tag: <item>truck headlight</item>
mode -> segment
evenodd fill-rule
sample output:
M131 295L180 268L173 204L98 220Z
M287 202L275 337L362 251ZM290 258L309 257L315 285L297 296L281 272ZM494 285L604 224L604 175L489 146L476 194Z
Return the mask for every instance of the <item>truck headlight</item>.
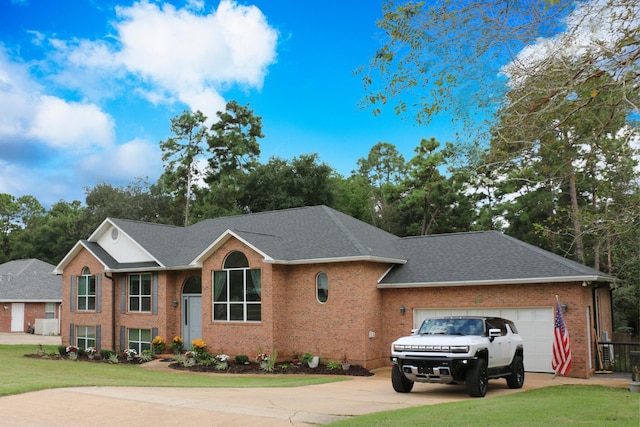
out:
M450 346L450 352L453 353L468 353L469 351L469 346Z

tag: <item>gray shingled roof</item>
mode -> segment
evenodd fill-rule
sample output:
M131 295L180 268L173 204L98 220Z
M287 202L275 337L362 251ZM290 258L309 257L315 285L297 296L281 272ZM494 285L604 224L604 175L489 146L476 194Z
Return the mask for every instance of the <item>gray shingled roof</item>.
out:
M393 244L398 237L325 206L315 206L205 220L185 228L168 226L116 219L110 220L139 243L154 257L166 267L179 267L188 265L226 231L230 230L252 245L278 262L293 262L306 260L367 257L402 260L403 256Z
M35 259L25 259L10 261L0 265L0 301L25 302L61 302L62 285L61 276L53 275L54 265Z
M609 280L614 278L603 273L508 236L496 231L487 231L424 236L398 239L396 243L398 250L407 255L408 263L395 267L380 281L380 287L390 287L410 284L415 285L453 285L491 283L544 282L568 280L576 281Z
M185 228L118 219L109 219L138 243L161 264L149 263L125 264L118 263L95 242L82 242L89 249L111 269L168 268L185 268L229 230L268 257L275 263L301 263L306 262L363 259L396 264L380 282L379 287L532 282L569 280L573 281L614 280L610 276L495 231L463 233L401 238L325 206L314 206L237 216L209 219Z

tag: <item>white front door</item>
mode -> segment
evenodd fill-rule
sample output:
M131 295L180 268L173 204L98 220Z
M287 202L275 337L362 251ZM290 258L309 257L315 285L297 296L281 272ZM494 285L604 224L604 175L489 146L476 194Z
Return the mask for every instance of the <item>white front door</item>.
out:
M184 347L187 349L191 349L191 341L198 338L202 338L202 305L201 301L202 297L198 295L183 294L182 331L184 342Z
M25 307L24 303L12 303L11 318L11 332L25 332L24 323L24 317Z

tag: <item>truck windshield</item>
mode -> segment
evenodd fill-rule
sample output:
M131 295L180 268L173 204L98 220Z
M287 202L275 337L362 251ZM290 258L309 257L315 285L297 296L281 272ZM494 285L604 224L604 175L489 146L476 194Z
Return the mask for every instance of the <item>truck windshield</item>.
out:
M418 333L422 335L424 334L461 335L484 335L483 319L460 319L438 318L424 320Z

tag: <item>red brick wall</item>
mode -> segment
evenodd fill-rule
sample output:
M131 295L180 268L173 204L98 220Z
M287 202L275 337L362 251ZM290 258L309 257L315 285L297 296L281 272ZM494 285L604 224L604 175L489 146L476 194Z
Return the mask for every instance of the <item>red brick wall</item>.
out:
M4 303L0 302L0 332L11 332L11 303ZM5 311L4 307L8 307Z
M103 266L87 251L83 249L65 268L63 276L63 308L61 332L63 345L69 345L69 324L72 323L76 326L90 326L101 325L101 349L120 350L120 327L131 328L149 329L158 328L158 335L164 337L167 343L176 335L180 335L181 322L180 315L180 306L173 307L173 300L180 301L182 287L187 278L195 274L200 274L200 270L184 270L172 272L158 272L158 314L154 315L150 313L121 313L121 293L122 279L126 274L108 274L111 280L103 274ZM79 276L84 267L88 267L93 275L102 275L102 312L69 312L71 275ZM113 308L115 311L115 332L112 326ZM124 336L125 343L128 338Z
M22 329L23 333L28 331L29 326L35 326L35 319L44 319L46 314L46 303L42 302L24 302L24 320ZM11 322L13 303L9 302L0 302L0 332L11 332ZM58 318L58 307L61 305L56 303L55 318ZM5 311L4 307L8 307Z

